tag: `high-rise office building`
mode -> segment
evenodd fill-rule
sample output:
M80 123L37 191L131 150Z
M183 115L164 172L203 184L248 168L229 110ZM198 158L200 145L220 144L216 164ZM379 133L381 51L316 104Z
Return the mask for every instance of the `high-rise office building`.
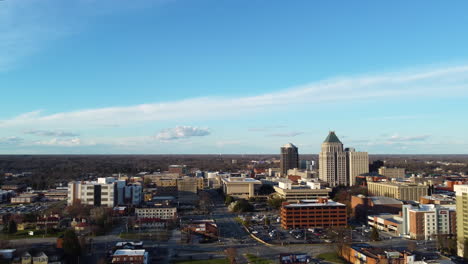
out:
M356 182L356 177L369 172L369 161L367 152L356 152L354 148L348 148L344 150L342 142L339 140L334 131L330 131L328 136L322 144L322 148L319 157L319 177L320 179L329 183L331 187L339 185L354 185Z
M457 235L457 252L458 256L462 257L466 257L464 255L465 249L464 251L465 242L468 238L468 185L455 185L454 190L456 194L456 211L457 211L456 215Z
M331 187L339 185L348 185L347 177L346 172L346 154L343 149L343 145L336 135L334 131L330 131L328 136L322 144L321 151L319 155L319 177L320 179L329 183Z
M283 176L287 176L287 171L290 169L299 168L299 159L298 148L294 145L290 143L289 143L281 147L281 158L280 167L282 175Z
M366 152L356 152L354 148L346 148L345 150L347 158L347 176L349 183L350 187L356 184L356 177L358 176L369 172L369 162L368 153Z

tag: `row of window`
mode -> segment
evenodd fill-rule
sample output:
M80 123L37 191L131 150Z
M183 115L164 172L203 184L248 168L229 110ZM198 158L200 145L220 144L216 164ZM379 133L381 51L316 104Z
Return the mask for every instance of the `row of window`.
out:
M330 218L334 219L335 217L346 218L346 215L344 214L340 215L327 216L329 217L325 216L288 216L284 219L311 219L315 218L322 219L330 219Z

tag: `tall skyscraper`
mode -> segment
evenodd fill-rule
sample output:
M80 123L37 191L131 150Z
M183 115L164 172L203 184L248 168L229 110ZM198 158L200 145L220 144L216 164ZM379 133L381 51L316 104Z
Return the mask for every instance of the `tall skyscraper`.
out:
M464 256L465 248L465 241L468 240L468 205L467 207L468 201L468 185L455 185L454 190L456 194L456 209L457 213L456 214L457 236L457 252L458 256L463 257L467 257Z
M281 147L281 161L280 166L282 177L287 176L287 171L290 169L299 168L299 159L298 148L294 145L291 143L289 143Z
M334 187L340 185L354 185L355 183L356 176L369 172L368 152L357 152L352 148L343 149L343 145L336 135L334 131L330 131L328 136L322 144L321 151L319 155L319 178L324 181L328 182L331 187Z
M351 186L355 185L356 181L356 177L362 174L368 173L369 171L369 162L368 153L366 152L356 152L354 148L346 148L345 150L347 158L347 177L349 181L349 185Z
M328 136L322 144L321 151L319 155L319 175L320 179L329 183L331 187L339 185L346 185L348 184L346 172L346 154L343 149L343 145L336 135L334 131L330 131Z

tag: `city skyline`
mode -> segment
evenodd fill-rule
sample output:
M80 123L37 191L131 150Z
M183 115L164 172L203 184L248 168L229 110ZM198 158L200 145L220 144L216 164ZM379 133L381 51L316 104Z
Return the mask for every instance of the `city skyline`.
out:
M468 126L463 120L468 112L468 50L467 18L464 13L468 4L460 1L448 5L434 1L397 2L382 4L372 2L331 4L300 1L286 5L280 1L259 2L243 1L188 1L172 0L127 2L123 1L72 1L65 3L55 0L34 0L16 1L0 1L0 85L3 99L0 108L0 154L277 154L279 146L291 141L305 154L318 154L325 134L332 130L349 146L373 154L466 154L468 138L463 132Z

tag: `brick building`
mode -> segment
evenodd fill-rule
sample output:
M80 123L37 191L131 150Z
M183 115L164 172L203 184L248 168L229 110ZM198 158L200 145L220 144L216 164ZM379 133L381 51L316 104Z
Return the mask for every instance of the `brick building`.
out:
M346 261L350 263L371 264L410 264L415 262L415 257L412 253L405 251L398 251L394 249L388 249L373 247L367 244L358 244L356 245L345 245L341 250L341 255Z
M147 264L149 260L148 253L143 249L134 249L136 250L128 249L118 249L120 250L116 250L112 256L112 262L110 263L132 264Z
M309 228L321 227L323 228L333 226L343 227L347 226L346 205L332 201L330 201L326 198L320 198L317 200L303 200L299 203L292 203L284 202L280 210L281 220L281 227L285 229L300 227L299 228Z

